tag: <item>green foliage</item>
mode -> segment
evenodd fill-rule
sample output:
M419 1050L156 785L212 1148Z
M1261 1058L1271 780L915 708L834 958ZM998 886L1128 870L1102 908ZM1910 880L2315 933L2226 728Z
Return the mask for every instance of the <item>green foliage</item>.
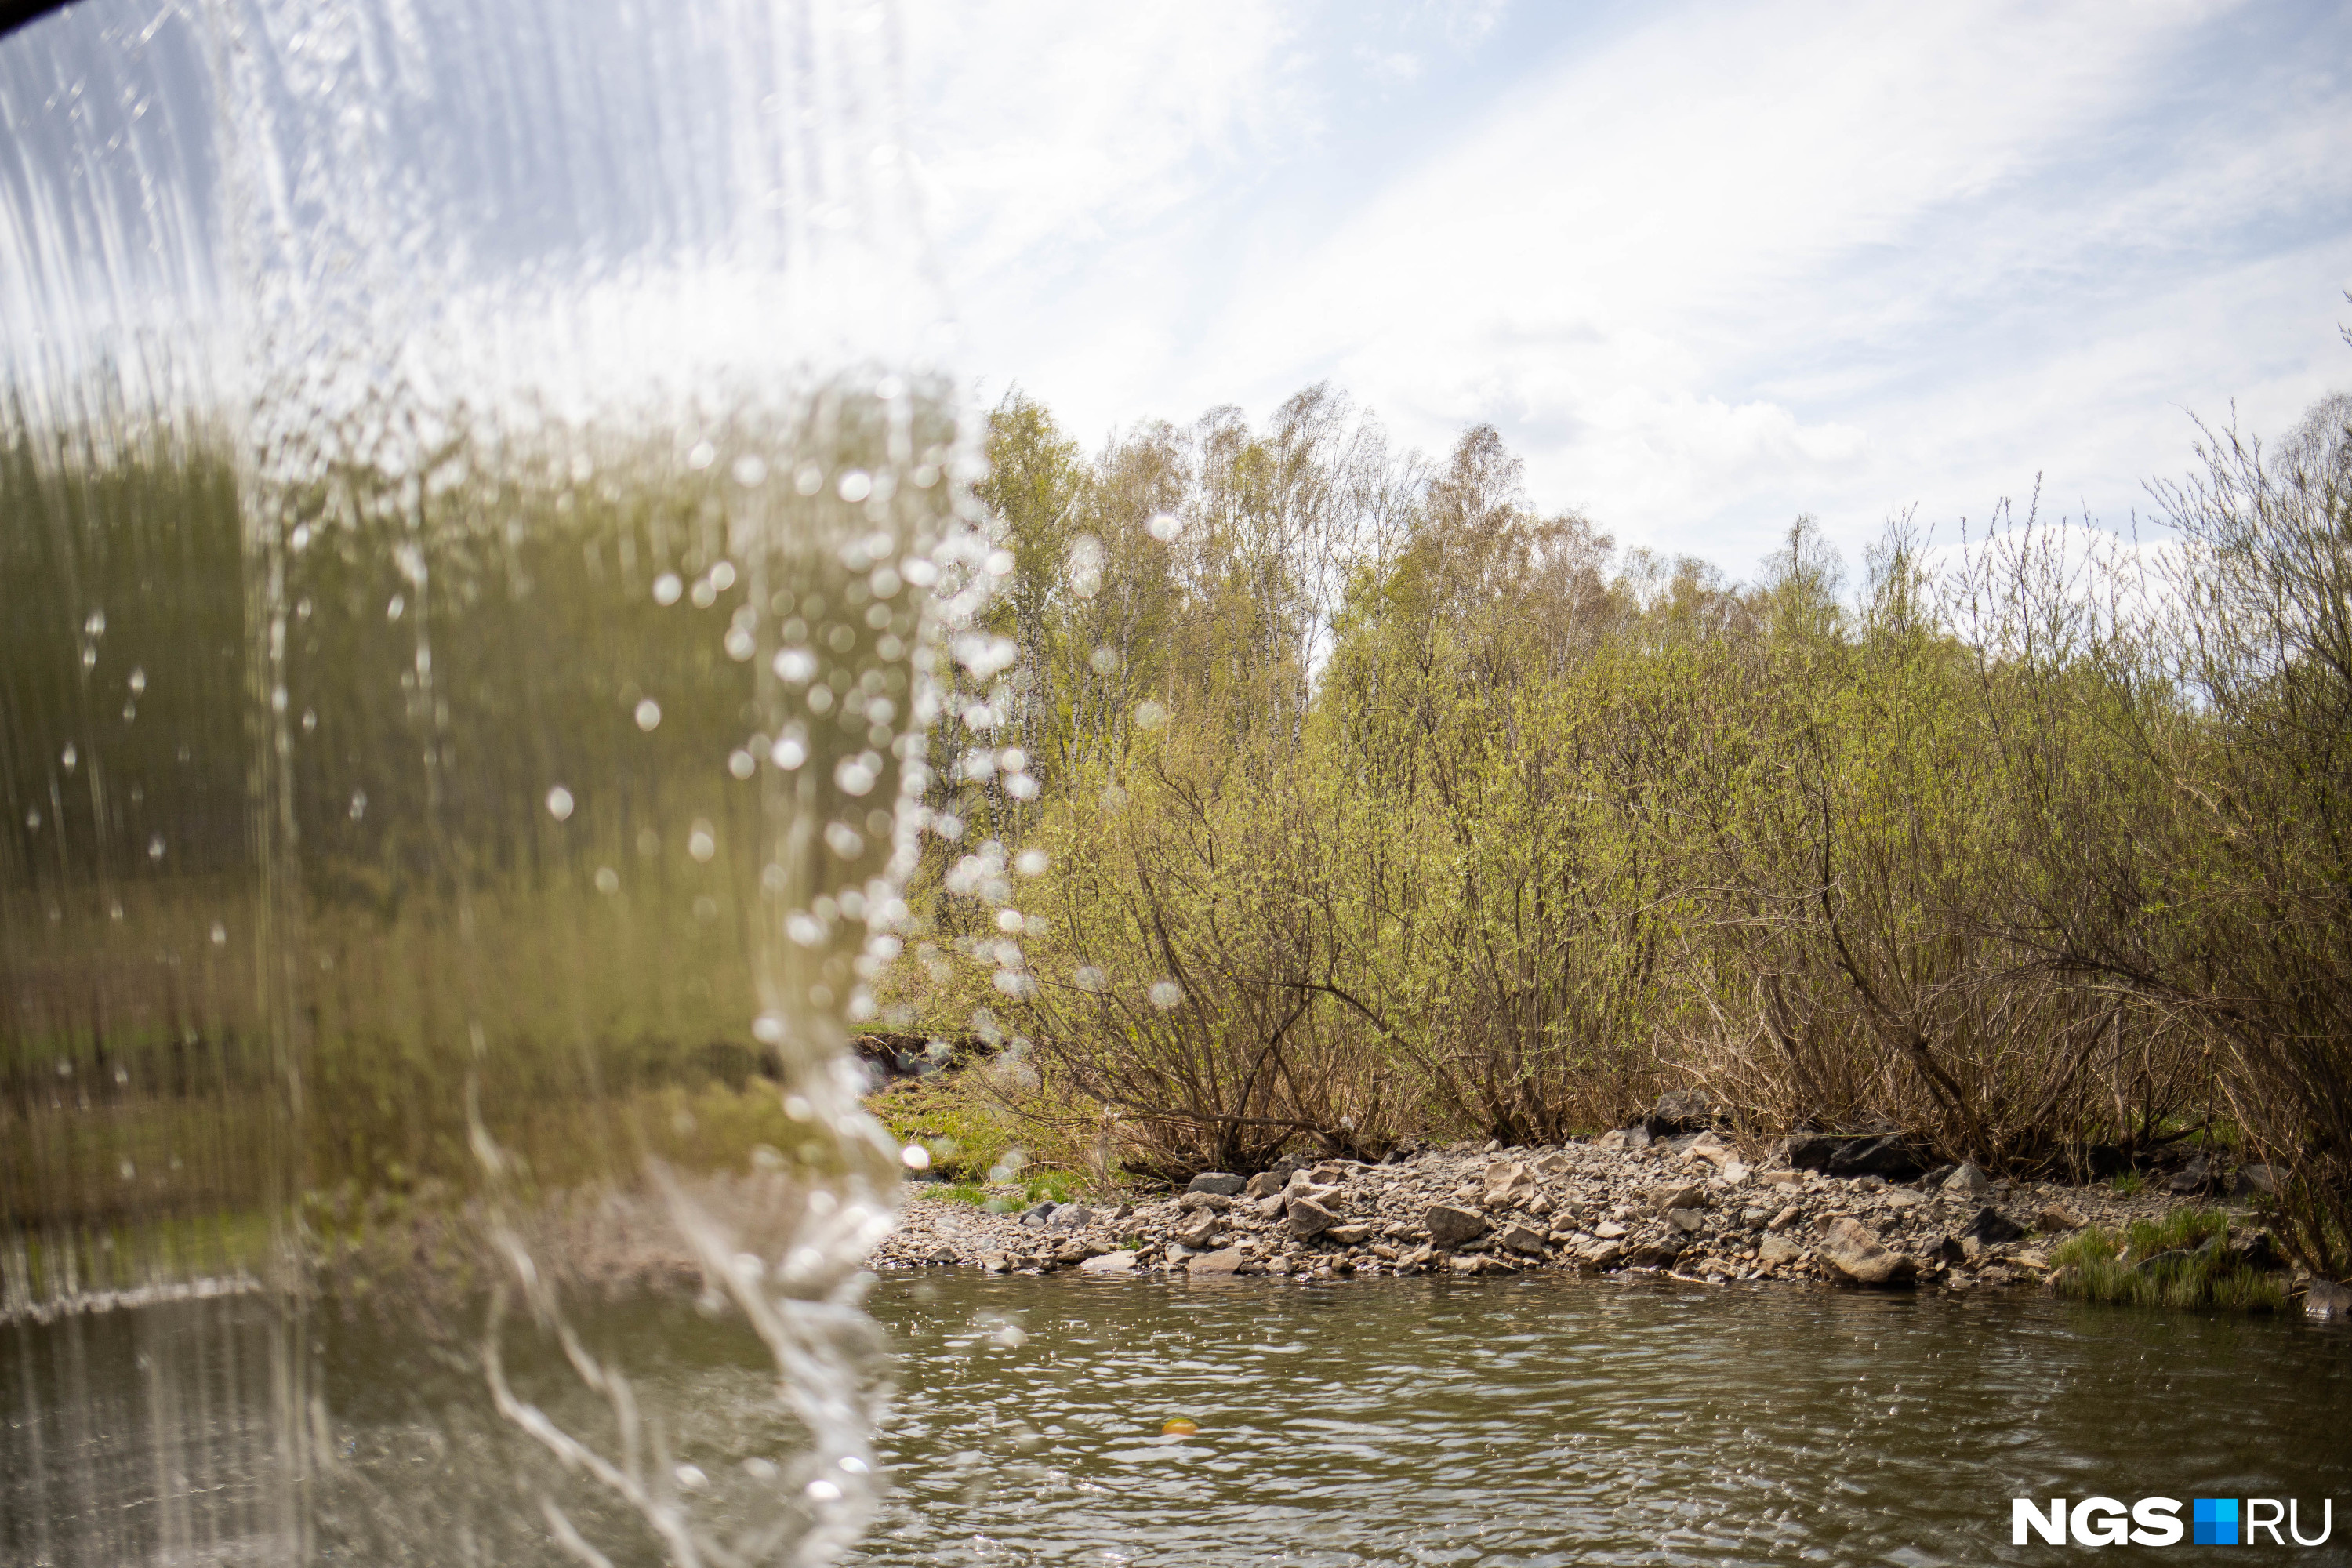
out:
M1016 1130L1003 1100L986 1087L985 1068L966 1068L892 1083L867 1098L866 1106L899 1144L919 1144L930 1153L932 1170L952 1182L986 1184L992 1170L1004 1166L1017 1147Z
M2208 1210L2179 1209L2158 1219L2131 1222L2121 1237L2102 1227L2090 1227L2060 1246L2052 1255L2058 1292L2072 1299L2108 1304L2254 1311L2281 1310L2284 1304L2284 1284L2279 1277L2252 1269L2228 1248L2229 1228L2227 1215Z

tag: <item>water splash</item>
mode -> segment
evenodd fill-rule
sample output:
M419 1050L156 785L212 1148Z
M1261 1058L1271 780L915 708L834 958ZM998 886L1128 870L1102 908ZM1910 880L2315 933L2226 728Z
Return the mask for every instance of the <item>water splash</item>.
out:
M27 155L0 174L7 726L0 900L10 1131L0 1268L16 1331L110 1290L193 1278L246 1281L272 1304L257 1367L247 1318L216 1331L245 1352L247 1419L269 1434L228 1504L158 1478L160 1537L61 1527L43 1553L95 1560L231 1541L248 1557L341 1552L727 1563L824 1556L851 1541L871 1506L872 1337L856 1310L859 1258L891 1219L899 1152L864 1119L841 1048L877 964L897 950L945 623L990 577L953 480L964 451L933 287L897 145L890 18L871 5L702 0L656 19L617 0L547 10L417 1L222 0L198 13L89 4L0 42L0 107ZM341 1430L349 1398L328 1321L357 1311L427 1321L445 1356L416 1377L403 1415L463 1461L425 1510ZM679 1342L659 1332L591 1345L576 1303L620 1291L755 1336L781 1375L759 1432L709 1433L663 1390ZM176 1441L160 1398L146 1415L159 1454Z

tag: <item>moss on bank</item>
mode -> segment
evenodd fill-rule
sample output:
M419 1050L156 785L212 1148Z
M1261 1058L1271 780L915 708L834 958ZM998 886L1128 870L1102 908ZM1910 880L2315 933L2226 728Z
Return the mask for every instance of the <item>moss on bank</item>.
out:
M2267 1249L2260 1235L2233 1247L2228 1215L2210 1209L2180 1209L2158 1219L2133 1222L2120 1233L2093 1226L2053 1251L2053 1289L2070 1299L2109 1304L2251 1311L2278 1310L2286 1305L2284 1278L2260 1267Z

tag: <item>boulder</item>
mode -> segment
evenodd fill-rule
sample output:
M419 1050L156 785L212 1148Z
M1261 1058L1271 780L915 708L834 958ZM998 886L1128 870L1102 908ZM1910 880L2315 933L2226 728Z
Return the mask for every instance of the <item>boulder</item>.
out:
M1727 1121L1727 1107L1703 1089L1693 1089L1668 1092L1661 1096L1642 1123L1654 1138L1704 1131Z
M1894 1288L1913 1282L1917 1266L1911 1258L1887 1250L1874 1233L1852 1218L1843 1217L1832 1222L1823 1233L1816 1248L1817 1254L1848 1282L1868 1288Z
M1612 1240L1600 1240L1590 1246L1578 1250L1577 1258L1582 1266L1597 1270L1606 1270L1619 1267L1624 1260L1625 1249L1622 1243Z
M2086 1223L2082 1216L2062 1205L2053 1203L2042 1207L2037 1215L2036 1224L2042 1231L2053 1233L2081 1228Z
M1990 1180L1983 1171L1971 1161L1958 1166L1941 1184L1941 1190L1968 1198L1979 1197L1990 1188Z
M2241 1167L2235 1174L2231 1195L2239 1199L2271 1198L2277 1196L2279 1176L2276 1168L2267 1163L2256 1163Z
M1339 1216L1317 1199L1301 1196L1290 1199L1286 1206L1286 1215L1293 1237L1303 1240L1319 1236L1339 1223Z
M1193 1279L1233 1276L1240 1270L1247 1259L1238 1247L1228 1247L1192 1258L1188 1268L1188 1275Z
M1524 1163L1516 1161L1499 1160L1489 1163L1484 1173L1480 1205L1489 1210L1514 1206L1534 1194L1535 1182Z
M1119 1250L1105 1253L1087 1258L1078 1264L1080 1273L1093 1275L1108 1275L1132 1272L1138 1255L1132 1250Z
M1448 1204L1437 1204L1428 1208L1424 1219L1424 1226L1433 1243L1440 1247L1454 1247L1486 1234L1489 1225L1483 1215Z
M1784 1146L1790 1164L1799 1170L1816 1170L1833 1176L1849 1177L1872 1174L1894 1181L1914 1180L1927 1169L1926 1163L1902 1132L1853 1135L1804 1131L1791 1136Z
M1540 1257L1545 1252L1548 1243L1546 1234L1526 1224L1515 1223L1502 1229L1496 1238L1498 1245L1516 1252L1529 1256Z
M1223 1232L1223 1223L1219 1215L1202 1211L1177 1227L1172 1234L1179 1244L1196 1251L1207 1250Z
M2217 1189L2220 1185L2219 1173L2210 1156L2200 1153L2174 1174L2168 1184L2169 1192L2177 1195L2200 1195Z
M1572 1168L1572 1164L1565 1151L1554 1150L1540 1154L1531 1163L1532 1168L1539 1177L1559 1177L1568 1174Z
M1796 1260L1803 1256L1803 1247L1792 1238L1782 1235L1767 1235L1758 1247L1758 1262L1766 1266L1776 1266Z
M1651 1194L1652 1212L1664 1214L1676 1209L1695 1209L1706 1206L1708 1200L1706 1189L1702 1184L1684 1184L1654 1190Z
M1370 1226L1359 1223L1334 1226L1324 1233L1324 1238L1336 1245L1346 1247L1360 1246L1370 1237Z
M2306 1316L2322 1321L2352 1321L2352 1285L2314 1279L2305 1291L2304 1310Z
M1677 1207L1669 1210L1666 1216L1670 1225L1684 1234L1696 1234L1705 1226L1705 1215L1702 1210L1693 1207Z
M1987 1247L2000 1246L2023 1239L2028 1233L2025 1228L2003 1215L1996 1208L1988 1205L1980 1208L1969 1226L1959 1233L1963 1238L1973 1237Z
M1048 1224L1057 1205L1050 1201L1044 1201L1034 1205L1020 1215L1020 1224L1033 1227L1042 1227Z
M1244 1185L1243 1195L1252 1199L1260 1199L1279 1193L1288 1179L1288 1173L1269 1170L1252 1175Z
M1055 1229L1076 1229L1092 1223L1095 1217L1093 1212L1083 1204L1075 1202L1055 1206L1050 1215L1050 1225Z
M1631 1268L1671 1268L1682 1252L1684 1244L1677 1238L1669 1238L1643 1245L1632 1249L1623 1256L1624 1266Z
M1203 1210L1221 1213L1230 1210L1235 1200L1230 1196L1202 1191L1188 1191L1178 1198L1178 1208L1182 1211Z
M1592 1234L1601 1239L1611 1240L1622 1238L1628 1233L1625 1226L1612 1220L1602 1220L1593 1226Z
M1191 1193L1204 1193L1230 1198L1242 1191L1246 1179L1239 1174L1221 1172L1207 1172L1195 1174L1189 1182L1187 1191Z

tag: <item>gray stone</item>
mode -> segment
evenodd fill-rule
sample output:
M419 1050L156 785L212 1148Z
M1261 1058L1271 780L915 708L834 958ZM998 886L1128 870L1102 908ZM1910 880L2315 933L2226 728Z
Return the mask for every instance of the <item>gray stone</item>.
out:
M1188 1267L1188 1275L1194 1279L1215 1277L1232 1277L1241 1269L1246 1259L1238 1247L1229 1247L1192 1257Z
M1490 1163L1484 1173L1481 1205L1489 1210L1513 1206L1534 1194L1535 1184L1526 1166L1517 1161L1499 1160Z
M1625 1226L1612 1220L1603 1220L1593 1226L1593 1234L1601 1239L1611 1240L1622 1238L1628 1233Z
M1513 1251L1530 1256L1541 1256L1546 1249L1547 1240L1545 1234L1526 1224L1515 1223L1503 1229L1496 1238L1499 1245Z
M1990 1181L1984 1172L1971 1161L1962 1164L1942 1183L1942 1191L1967 1197L1979 1196L1990 1187Z
M1611 1240L1598 1242L1579 1251L1577 1255L1579 1260L1583 1266L1598 1270L1607 1270L1620 1266L1625 1258L1625 1247L1619 1242Z
M1339 1223L1339 1215L1316 1199L1306 1197L1295 1197L1288 1201L1286 1213L1292 1235L1298 1239L1308 1239L1320 1235Z
M1207 1249L1223 1231L1223 1220L1215 1214L1203 1212L1178 1227L1172 1235L1179 1243L1196 1251Z
M1774 1232L1782 1231L1802 1217L1803 1210L1800 1205L1791 1204L1784 1206L1774 1215L1768 1224L1768 1229Z
M1655 1190L1651 1195L1652 1212L1663 1214L1677 1209L1701 1208L1706 1205L1708 1199L1706 1188L1702 1184L1686 1184Z
M1896 1181L1914 1179L1927 1168L1916 1150L1901 1132L1853 1135L1828 1133L1802 1133L1792 1135L1785 1146L1790 1163L1800 1170L1818 1170L1833 1176L1849 1178L1871 1173Z
M2273 1165L2257 1163L2243 1166L2236 1173L2231 1191L2232 1196L2240 1199L2276 1197L2278 1188L2278 1173Z
M1091 1223L1095 1217L1093 1212L1083 1204L1076 1202L1056 1206L1052 1212L1049 1221L1054 1228L1062 1229L1080 1228Z
M1804 1248L1792 1238L1782 1235L1767 1235L1758 1246L1758 1262L1766 1265L1777 1265L1791 1261L1802 1257Z
M1925 1195L1914 1190L1898 1188L1886 1191L1881 1201L1885 1206L1898 1210L1910 1208L1925 1204L1927 1200Z
M2081 1215L2061 1205L2053 1203L2043 1207L2037 1215L2037 1226L2042 1231L2053 1233L2081 1228L2085 1222Z
M1645 1128L1655 1137L1703 1131L1727 1119L1727 1108L1706 1090L1694 1089L1663 1093L1644 1121Z
M1368 1240L1370 1235L1370 1226L1359 1223L1334 1226L1324 1233L1324 1239L1339 1246L1348 1247L1360 1246Z
M1488 1223L1483 1215L1447 1204L1431 1205L1424 1216L1424 1226L1433 1243L1443 1247L1455 1247L1486 1234Z
M1916 1273L1916 1262L1906 1256L1889 1251L1870 1230L1850 1217L1841 1217L1825 1228L1816 1251L1840 1275L1853 1284L1872 1288L1889 1288L1911 1283Z
M1963 1238L1972 1237L1987 1247L2000 1246L2023 1239L2028 1233L2025 1228L1988 1205L1980 1208L1971 1222L1961 1233Z
M1243 1195L1252 1199L1260 1199L1279 1193L1287 1181L1288 1172L1265 1171L1251 1176L1244 1185Z
M1019 1223L1034 1227L1042 1227L1048 1223L1057 1205L1049 1200L1035 1205L1022 1214Z
M1188 1192L1213 1194L1220 1196L1230 1197L1241 1193L1246 1179L1237 1174L1220 1172L1209 1172L1194 1174L1188 1185Z
M1679 1239L1669 1238L1637 1247L1625 1254L1623 1261L1628 1268L1671 1268L1684 1249Z
M2352 1285L2314 1279L2306 1289L2304 1310L2306 1316L2324 1321L2352 1321Z
M1677 1207L1668 1211L1666 1218L1671 1226L1686 1234L1696 1234L1705 1226L1705 1214L1697 1208Z
M1182 1211L1203 1210L1221 1213L1228 1211L1235 1201L1231 1197L1217 1194L1201 1191L1189 1191L1178 1198L1178 1208Z

